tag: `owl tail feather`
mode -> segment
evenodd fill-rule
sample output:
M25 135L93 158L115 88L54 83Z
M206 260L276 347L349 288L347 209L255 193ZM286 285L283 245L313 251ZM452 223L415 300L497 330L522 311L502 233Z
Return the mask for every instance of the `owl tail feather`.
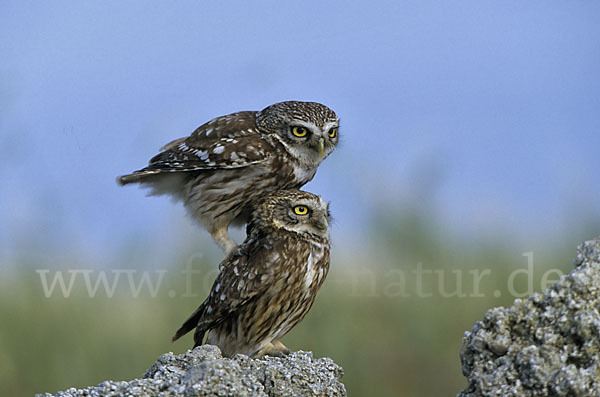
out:
M176 332L172 339L173 342L189 332L198 326L201 317L203 312L203 305L201 305L184 323Z

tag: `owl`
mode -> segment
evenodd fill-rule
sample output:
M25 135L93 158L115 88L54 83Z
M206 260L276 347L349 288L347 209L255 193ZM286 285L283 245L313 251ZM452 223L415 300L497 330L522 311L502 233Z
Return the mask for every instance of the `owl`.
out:
M178 139L161 148L161 152L152 158L147 167L116 179L120 185L137 183L150 188L150 195L167 194L182 202L194 219L204 226L224 251L228 254L236 245L227 232L230 224L241 225L247 222L250 203L259 196L269 191L300 188L314 177L319 165L334 149L338 143L339 118L330 108L314 102L287 101L274 104L260 111L244 111L216 118L200 126L188 137Z
M220 272L213 285L208 297L175 334L174 341L195 328L194 347L202 345L206 333L206 343L218 346L226 357L239 353L254 357L284 354L290 352L279 340L304 318L311 307L329 269L330 241L328 232L329 216L329 204L316 195L298 190L282 190L265 194L254 202L246 232L246 240L220 264Z

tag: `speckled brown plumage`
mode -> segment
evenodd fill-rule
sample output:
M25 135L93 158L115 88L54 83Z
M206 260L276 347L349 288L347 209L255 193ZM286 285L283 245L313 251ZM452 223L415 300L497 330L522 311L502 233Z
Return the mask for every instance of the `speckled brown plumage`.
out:
M196 129L189 137L178 139L161 148L162 152L152 158L147 167L118 178L118 184L139 183L152 189L150 194L167 194L182 201L193 217L202 224L225 251L229 252L236 246L227 233L230 223L242 224L247 220L247 208L254 199L265 192L282 189L298 189L313 178L319 165L334 149L338 141L338 118L332 110L322 104L311 102L288 101L274 104L260 111L246 111L215 118ZM306 128L306 135L301 137L294 135L295 128Z
M220 264L220 273L214 283L208 297L175 334L173 341L195 328L194 340L196 346L203 344L206 333L206 343L217 345L227 357L239 353L255 357L267 354L274 355L289 351L278 340L304 318L311 307L318 291L328 273L330 249L327 227L329 220L328 204L318 196L298 190L287 190L268 193L254 203L250 221L247 227L247 239ZM306 214L300 215L296 211L301 207L306 208Z

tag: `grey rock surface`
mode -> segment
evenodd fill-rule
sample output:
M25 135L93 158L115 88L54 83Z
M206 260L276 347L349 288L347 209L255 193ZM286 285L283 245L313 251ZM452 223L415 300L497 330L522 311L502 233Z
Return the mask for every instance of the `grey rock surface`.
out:
M242 355L237 355L231 359L223 358L219 349L215 346L205 345L179 355L169 353L162 355L146 372L143 378L130 381L106 381L96 386L83 389L71 389L56 393L56 397L86 396L229 396L346 396L345 387L340 381L344 371L329 358L313 359L312 353L299 351L282 358L268 356L262 359L252 359ZM37 396L51 396L49 393Z
M463 374L468 378L469 386L457 395L461 397L486 396L600 396L600 240L591 240L579 246L574 270L542 293L537 293L524 300L517 299L510 308L495 308L488 311L482 321L477 322L471 331L465 333L460 353Z

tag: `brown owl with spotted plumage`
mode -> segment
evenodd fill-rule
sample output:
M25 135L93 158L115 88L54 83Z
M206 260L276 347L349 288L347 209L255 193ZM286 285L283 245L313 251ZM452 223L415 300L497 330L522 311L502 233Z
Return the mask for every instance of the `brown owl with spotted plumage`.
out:
M152 158L147 167L118 178L119 185L138 183L151 188L152 195L168 194L181 201L194 218L205 227L227 254L237 245L228 235L228 228L231 223L242 225L248 220L248 207L253 200L266 192L284 189L298 189L313 178L319 165L334 149L338 142L339 118L330 108L314 102L287 101L274 104L260 111L244 111L216 118L200 126L188 137L178 139L164 146L161 152Z
M214 283L208 297L176 333L172 340L176 340L195 328L194 347L201 345L207 333L205 343L217 345L226 357L239 353L254 357L266 355L280 355L289 351L279 340L304 318L311 306L329 270L330 243L328 231L329 215L328 203L314 194L298 190L283 190L267 193L253 203L245 242L220 264L220 273Z

